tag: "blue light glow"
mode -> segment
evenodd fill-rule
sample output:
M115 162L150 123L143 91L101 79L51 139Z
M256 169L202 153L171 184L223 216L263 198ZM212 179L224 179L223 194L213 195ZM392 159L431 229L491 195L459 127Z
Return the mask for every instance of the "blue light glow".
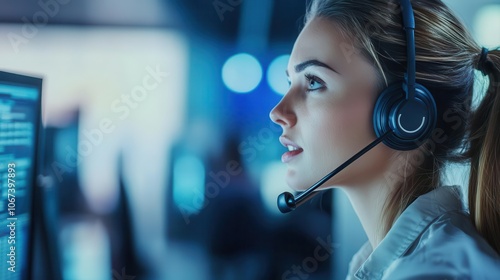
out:
M267 79L269 84L273 91L281 95L285 95L289 87L285 72L290 56L288 55L281 55L272 61L267 72Z
M485 5L478 10L476 14L473 27L474 27L474 32L479 44L485 47L489 48L493 48L500 45L500 36L497 35L500 34L500 5L496 4L492 4L490 5Z
M233 56L228 59L225 63L222 69L222 77L225 85L231 90L238 93L247 93L255 89L261 81L263 73L262 68L258 60L254 57L248 54L244 53L240 53Z
M203 206L205 195L204 197L205 188L204 190L205 174L204 165L200 159L194 156L186 155L177 159L174 164L173 173L173 198L174 202L181 210L184 213L194 214L199 212Z
M261 177L260 186L261 184L260 193L261 197L264 204L269 213L277 215L281 215L277 207L277 197L282 193L286 191L290 192L291 190L287 185L285 180L287 171L287 166L280 161L274 161L267 164L264 167Z

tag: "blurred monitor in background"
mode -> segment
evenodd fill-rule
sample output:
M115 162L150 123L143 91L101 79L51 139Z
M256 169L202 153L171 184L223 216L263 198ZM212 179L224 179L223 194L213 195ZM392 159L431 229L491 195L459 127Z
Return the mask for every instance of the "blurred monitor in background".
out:
M40 120L41 96L42 79L0 72L0 188L1 192L0 209L0 218L2 225L0 229L0 259L2 269L0 273L0 279L7 280L28 279L30 272L31 246L33 223L33 196L35 189L35 176L37 152L38 135Z

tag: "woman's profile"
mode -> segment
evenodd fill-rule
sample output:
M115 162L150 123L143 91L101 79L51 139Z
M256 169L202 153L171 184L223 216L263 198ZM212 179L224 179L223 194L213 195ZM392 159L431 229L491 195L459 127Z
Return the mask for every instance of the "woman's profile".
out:
M477 44L462 23L441 0L395 0L312 0L306 13L305 24L294 45L286 71L290 85L288 92L270 113L271 119L282 127L280 141L288 150L281 158L287 166L286 182L292 189L303 191L381 135L387 133L386 139L324 184L321 189L336 187L346 192L369 240L352 258L347 279L500 279L500 49L486 49ZM468 199L464 199L460 186L447 186L442 183L445 164L452 162L463 162L469 165ZM480 76L485 78L484 96L476 108L472 104L475 78Z

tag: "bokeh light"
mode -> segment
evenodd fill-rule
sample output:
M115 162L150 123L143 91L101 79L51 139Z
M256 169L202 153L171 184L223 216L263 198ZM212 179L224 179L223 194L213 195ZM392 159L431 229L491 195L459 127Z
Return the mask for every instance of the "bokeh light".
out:
M479 44L489 48L495 47L500 45L500 5L496 4L486 5L480 8L476 14L473 27L477 39Z
M189 214L194 214L199 212L203 206L204 196L205 169L202 161L197 157L189 155L185 155L175 161L173 171L173 197L175 204L185 212ZM195 196L197 200L192 200Z
M245 53L240 53L229 58L225 63L222 69L222 76L224 84L231 90L237 93L247 93L255 89L261 81L263 73L262 68L258 60L252 55Z
M285 72L290 56L291 55L281 55L274 59L269 66L267 73L267 78L269 85L273 91L281 95L285 95L289 87Z

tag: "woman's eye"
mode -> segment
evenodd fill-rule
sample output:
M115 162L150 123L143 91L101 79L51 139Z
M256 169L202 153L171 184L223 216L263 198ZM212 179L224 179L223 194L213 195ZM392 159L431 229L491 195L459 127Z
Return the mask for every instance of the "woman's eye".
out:
M306 77L308 84L308 91L315 91L324 88L323 82L318 78L316 76L310 75L306 75Z

